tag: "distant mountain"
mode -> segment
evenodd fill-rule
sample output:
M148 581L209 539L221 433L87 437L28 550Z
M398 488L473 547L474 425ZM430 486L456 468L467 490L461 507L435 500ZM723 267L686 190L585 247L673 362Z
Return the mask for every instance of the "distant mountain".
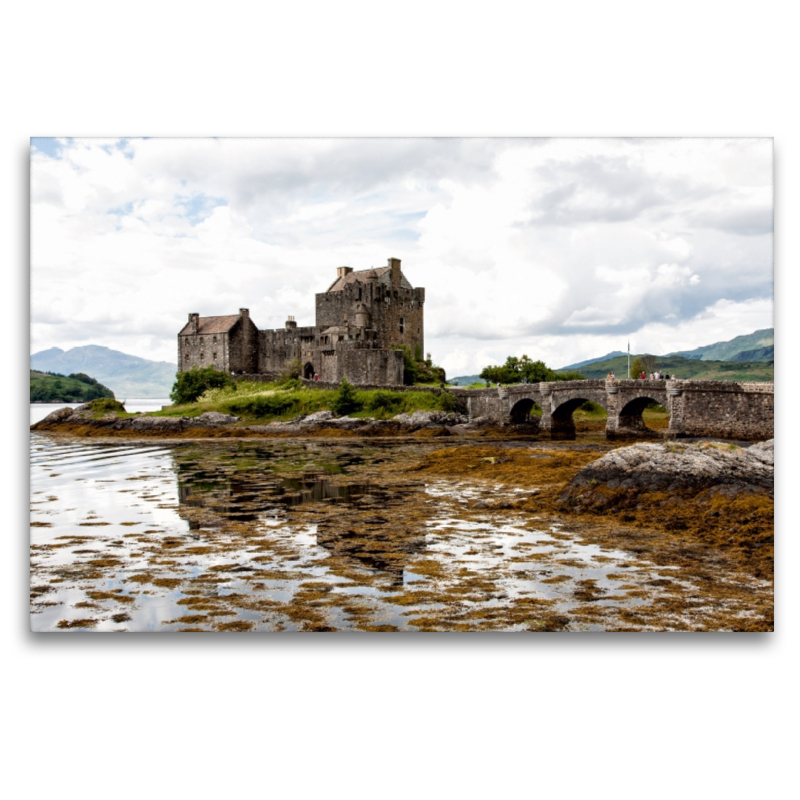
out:
M735 361L765 361L774 362L774 345L768 345L770 346L750 350L742 351L733 356L730 360Z
M30 368L42 372L54 372L62 374L84 373L91 376L113 391L117 399L124 400L128 398L167 398L175 381L177 365L169 362L149 360L101 346L87 345L65 351L56 347L33 354L30 358Z
M474 383L483 381L482 380L479 375L474 375L470 376L461 376L453 378L448 380L448 384L452 385L463 386L468 386Z
M564 366L564 367L559 368L555 371L562 371L575 370L588 365L618 356L626 355L626 353L618 350L609 353L601 357L591 359Z
M672 352L666 355L670 356L679 356L707 361L711 360L722 361L769 361L774 360L774 328L756 330L753 334L738 336L731 340L700 347L693 350ZM769 357L745 357L744 354L759 350L765 350L769 347ZM742 358L738 357L742 353Z

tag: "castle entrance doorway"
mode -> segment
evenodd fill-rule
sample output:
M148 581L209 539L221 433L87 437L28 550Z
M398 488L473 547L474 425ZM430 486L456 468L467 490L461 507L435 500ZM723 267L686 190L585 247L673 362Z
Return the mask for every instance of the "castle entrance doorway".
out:
M309 362L304 365L303 374L304 378L308 380L312 380L315 374L313 365Z

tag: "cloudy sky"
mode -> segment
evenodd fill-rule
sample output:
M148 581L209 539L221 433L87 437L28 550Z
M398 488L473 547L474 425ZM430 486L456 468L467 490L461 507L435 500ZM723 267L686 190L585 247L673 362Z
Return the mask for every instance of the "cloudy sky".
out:
M660 353L706 345L773 325L772 139L507 139L33 139L31 151L31 351L96 343L150 359L176 361L176 336L190 311L206 315L231 314L246 306L259 328L281 327L289 313L302 325L314 324L314 293L325 291L341 264L364 270L397 256L411 284L426 287L426 349L451 377L479 372L482 367L524 353L557 367L617 350Z

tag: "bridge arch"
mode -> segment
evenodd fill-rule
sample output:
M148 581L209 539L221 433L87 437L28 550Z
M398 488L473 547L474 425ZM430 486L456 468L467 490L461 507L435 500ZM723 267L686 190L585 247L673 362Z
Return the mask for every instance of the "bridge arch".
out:
M603 408L608 413L607 403L604 397L599 397L594 393L579 393L560 402L558 398L554 398L553 407L551 414L550 426L551 438L558 439L575 439L577 430L574 413L586 403L590 402ZM589 394L593 396L584 396Z
M659 432L662 427L666 429L666 425L648 425L645 419L645 412L649 407L656 406L666 408L659 398L644 394L627 400L618 413L615 432L616 436L634 436L638 437L651 436L660 436ZM667 425L669 419L667 409Z
M513 404L510 410L510 420L512 424L523 424L538 423L538 419L541 415L542 411L541 406L531 398L525 396Z

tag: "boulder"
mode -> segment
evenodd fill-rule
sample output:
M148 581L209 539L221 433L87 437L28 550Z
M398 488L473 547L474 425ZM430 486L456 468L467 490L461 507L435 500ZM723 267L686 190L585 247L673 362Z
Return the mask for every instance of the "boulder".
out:
M438 427L445 426L450 426L468 423L470 421L468 416L456 413L439 411L416 411L411 414L405 413L397 415L391 419L405 425L416 428L432 426Z
M302 422L305 424L313 424L334 419L336 415L331 410L323 410L321 411L315 412L302 418Z
M206 424L216 425L223 424L229 424L239 422L241 418L236 416L226 414L216 411L208 411L195 417L191 422L200 422Z
M41 422L43 424L57 423L62 422L73 416L75 410L69 407L65 407L56 410L47 415Z
M561 500L566 501L579 495L586 497L601 488L639 492L699 491L711 487L726 487L732 491L754 491L772 494L774 490L774 439L747 447L721 442L681 443L641 443L611 451L582 469L569 484Z

